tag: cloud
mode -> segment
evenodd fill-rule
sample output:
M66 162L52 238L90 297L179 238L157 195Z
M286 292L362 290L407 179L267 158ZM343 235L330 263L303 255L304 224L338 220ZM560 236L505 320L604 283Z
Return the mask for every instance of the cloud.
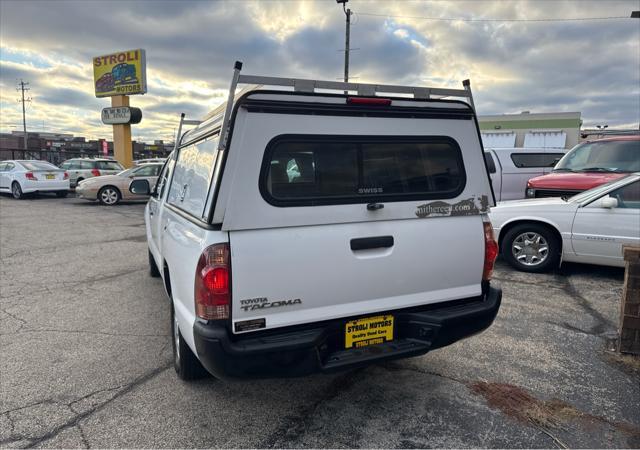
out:
M235 59L244 61L246 73L277 76L340 79L343 73L344 13L333 1L210 2L206 1L95 1L88 3L72 1L0 1L0 80L1 110L0 127L5 132L21 117L20 105L14 101L16 79L29 80L34 100L27 114L34 124L43 120L62 131L72 131L92 137L108 137L112 130L99 122L99 109L110 104L108 100L93 98L91 57L118 50L146 48L149 94L130 98L132 105L143 108L144 122L135 126L134 135L150 140L161 139L170 140L180 112L198 116L220 104L226 95ZM510 18L526 19L552 17L625 16L638 5L635 1L584 2L558 1L552 3L528 1L464 2L394 2L351 0L349 6L353 11L350 71L354 81L459 87L462 79L471 78L479 113L581 111L585 123L608 123L610 127L640 122L640 29L636 21L532 22L490 22L430 21L423 17Z

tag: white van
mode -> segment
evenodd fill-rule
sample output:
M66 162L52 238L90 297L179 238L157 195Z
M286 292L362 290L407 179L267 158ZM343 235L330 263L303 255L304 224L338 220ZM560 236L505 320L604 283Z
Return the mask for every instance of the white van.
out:
M491 177L494 192L497 201L516 200L525 198L527 183L529 179L550 173L555 165L566 153L567 149L547 148L485 148L485 158Z
M489 283L497 248L486 212L494 203L474 109L466 102L429 98L445 95L471 96L470 90L433 89L271 78L242 75L237 62L228 102L191 130L181 135L153 191L144 179L131 183L133 193L152 193L145 211L151 275L161 276L172 304L175 370L185 380L202 375L202 366L218 378L295 376L359 367L373 362L419 355L482 331L492 323L500 306L501 292ZM292 91L253 89L235 98L237 83L290 86ZM350 94L316 92L320 89L336 89ZM414 94L414 98L385 95L381 93Z

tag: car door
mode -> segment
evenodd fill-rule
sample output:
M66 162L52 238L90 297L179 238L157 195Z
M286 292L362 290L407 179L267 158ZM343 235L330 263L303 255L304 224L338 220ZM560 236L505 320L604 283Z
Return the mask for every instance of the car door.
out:
M137 168L133 169L131 173L127 177L128 180L126 188L124 191L126 192L125 197L132 199L143 199L148 197L144 195L136 195L130 192L128 188L130 184L133 180L144 179L148 181L150 188L154 188L158 172L160 166L156 165L144 165Z
M501 201L502 181L502 173L497 156L492 150L488 150L484 152L485 160L489 172L493 190L497 201Z
M502 171L502 200L510 200L523 199L525 196L526 186L529 179L543 175L543 168L542 160L545 155L541 152L526 152L516 149L508 154L504 153L501 154Z
M6 178L6 173L7 163L1 162L0 163L0 189L5 190L9 189L8 188L8 184Z
M572 243L575 253L580 257L592 259L588 262L607 264L622 265L622 245L640 245L640 181L637 180L606 194L585 206L577 209L572 228ZM602 206L602 198L609 196L619 201L617 207L607 208Z
M162 220L162 216L164 213L164 208L163 206L164 200L174 162L174 159L170 156L161 168L160 173L155 184L150 184L152 194L147 205L148 211L149 234L151 235L150 247L156 258L156 262L160 261L160 247ZM162 267L159 263L157 267Z

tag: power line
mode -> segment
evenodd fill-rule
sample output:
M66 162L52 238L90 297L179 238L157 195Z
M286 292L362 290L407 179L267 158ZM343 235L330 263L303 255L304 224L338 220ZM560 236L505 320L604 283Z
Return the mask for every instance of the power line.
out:
M580 18L551 18L529 19L502 19L464 18L438 17L416 16L409 16L385 14L358 12L357 15L390 18L395 18L416 19L434 21L447 21L452 22L456 21L469 22L562 22L585 21L597 21L614 20L629 19L629 16L590 17Z

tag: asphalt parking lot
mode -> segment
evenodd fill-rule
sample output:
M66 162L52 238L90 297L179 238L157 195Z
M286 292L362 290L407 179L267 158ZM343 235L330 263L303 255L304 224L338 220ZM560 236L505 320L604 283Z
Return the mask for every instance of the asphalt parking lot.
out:
M106 207L74 198L41 197L21 201L0 197L0 446L5 447L397 447L640 447L640 360L607 351L616 329L623 281L623 270L571 265L554 274L532 275L515 272L499 261L494 278L504 289L503 306L493 326L484 333L427 355L330 376L226 383L211 378L188 384L178 380L172 366L169 307L160 281L147 276L146 242L141 202Z

